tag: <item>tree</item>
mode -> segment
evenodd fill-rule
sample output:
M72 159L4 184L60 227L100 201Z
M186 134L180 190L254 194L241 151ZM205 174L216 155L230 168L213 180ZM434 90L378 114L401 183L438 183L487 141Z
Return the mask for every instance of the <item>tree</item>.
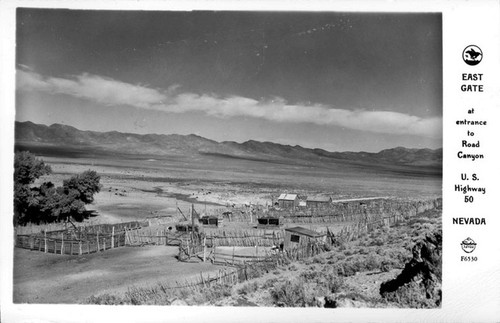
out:
M79 196L77 198L86 204L91 204L94 200L94 194L99 192L101 188L100 182L100 178L95 171L87 170L81 174L73 176L68 180L63 181L63 187L66 194L76 194Z
M50 173L51 169L40 160L36 159L33 155L28 152L23 152L15 155L15 169L14 173L15 187L14 195L15 215L14 219L15 224L60 222L72 218L78 221L82 221L86 211L85 205L94 202L94 194L99 192L101 188L100 182L100 177L95 171L89 170L63 181L63 186L55 187L53 183L49 182L45 182L37 187L32 185L36 179L43 175Z
M37 159L34 155L26 151L15 154L14 163L14 183L24 185L32 184L35 180L44 175L52 173L51 167L47 165L41 160Z
M15 154L14 163L14 222L15 224L19 223L24 224L31 221L33 216L32 212L38 203L38 196L37 192L32 190L30 186L35 180L44 175L51 173L51 168L42 161L38 159L28 151Z

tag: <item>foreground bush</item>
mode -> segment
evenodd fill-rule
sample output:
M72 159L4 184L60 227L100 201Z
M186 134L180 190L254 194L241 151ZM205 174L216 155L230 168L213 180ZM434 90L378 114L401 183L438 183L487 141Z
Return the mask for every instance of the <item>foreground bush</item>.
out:
M277 283L270 291L271 296L275 305L281 307L302 307L306 306L306 294L304 289L304 285L303 281L294 280L292 281L288 281Z

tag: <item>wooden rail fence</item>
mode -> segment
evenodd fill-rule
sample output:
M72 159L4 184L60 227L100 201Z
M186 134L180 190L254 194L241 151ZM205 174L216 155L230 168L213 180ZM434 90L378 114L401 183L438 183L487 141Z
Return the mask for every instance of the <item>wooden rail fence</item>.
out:
M131 232L149 224L146 222L129 222L127 223L121 223L113 225L109 224L102 225L81 227L76 230L73 228L69 230L47 231L31 234L16 234L15 241L15 246L18 247L31 250L37 250L46 253L76 255L88 254L124 246L127 244L126 237L127 232Z
M77 255L88 254L100 251L103 251L125 245L125 232L112 235L105 235L95 234L95 240L79 240L73 239L69 240L65 240L63 235L60 239L45 237L47 236L42 237L30 235L18 235L16 239L16 246L22 248L32 250L36 250L47 253Z

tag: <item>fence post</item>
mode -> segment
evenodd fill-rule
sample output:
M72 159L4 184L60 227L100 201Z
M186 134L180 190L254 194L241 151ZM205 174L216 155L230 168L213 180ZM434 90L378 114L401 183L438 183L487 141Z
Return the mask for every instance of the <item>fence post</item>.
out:
M235 247L233 244L233 248L232 261L233 266L234 264L234 259Z
M45 229L44 232L44 253L47 253L47 237Z
M79 255L82 255L82 243L83 242L79 241Z
M100 251L99 235L99 232L97 232L96 240L97 242L97 251Z
M64 233L65 232L61 233L61 255L65 254L64 253Z
M126 227L125 230L125 246L127 243L127 239L130 246L132 243L131 244L131 239L129 233L129 231Z
M206 237L204 237L203 242L203 262L206 262Z
M112 229L111 244L111 248L114 248L114 240L115 228L113 225Z

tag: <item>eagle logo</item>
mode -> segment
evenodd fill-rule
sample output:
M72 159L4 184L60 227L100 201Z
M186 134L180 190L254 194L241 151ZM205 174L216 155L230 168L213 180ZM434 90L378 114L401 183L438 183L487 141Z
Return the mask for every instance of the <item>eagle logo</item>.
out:
M465 63L472 66L476 65L480 63L483 57L483 55L482 51L478 46L474 45L470 45L465 48L463 52L462 57Z

